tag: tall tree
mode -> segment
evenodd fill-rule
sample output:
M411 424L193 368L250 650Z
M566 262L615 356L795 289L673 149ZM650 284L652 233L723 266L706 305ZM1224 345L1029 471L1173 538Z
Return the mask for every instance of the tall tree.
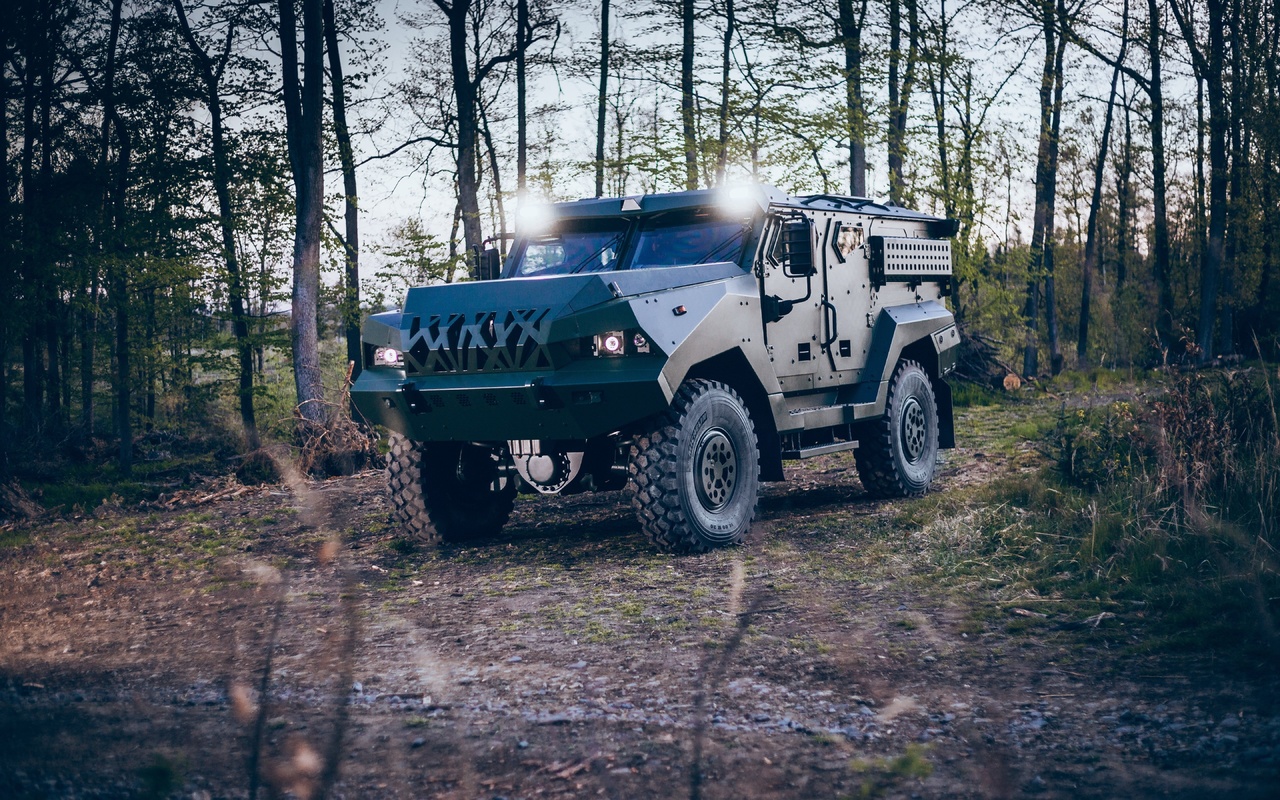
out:
M516 53L512 51L502 53L478 64L473 72L469 58L470 37L472 33L471 14L471 0L434 0L435 4L444 14L447 20L450 67L455 101L457 188L465 246L468 252L481 247L483 239L478 196L477 155L478 128L477 123L477 102L480 86L496 66L515 60Z
M171 0L182 36L194 60L204 92L204 101L210 115L211 145L214 165L212 179L217 199L223 263L227 273L227 289L238 362L238 404L247 447L251 450L258 450L260 443L253 401L254 360L246 306L246 291L236 247L237 224L231 198L231 174L224 118L222 80L231 56L239 22L234 16L226 20L226 29L221 51L212 58L196 37L181 0Z
M295 225L293 263L293 285L290 328L294 373L299 413L309 422L321 422L325 415L317 326L320 251L323 216L323 155L322 151L323 91L323 21L322 0L301 0L303 12L303 74L299 76L297 21L293 0L278 0L287 142L295 187Z
M1092 282L1098 259L1098 218L1101 205L1104 173L1109 145L1118 83L1126 56L1128 41L1129 2L1125 0L1122 17L1119 52L1115 60L1094 171L1094 178L1087 223L1085 249L1082 265L1082 277L1081 300L1077 344L1077 365L1082 369L1089 365L1088 347L1091 307Z
M1150 106L1149 131L1151 143L1152 210L1152 271L1157 287L1157 302L1155 328L1163 351L1170 352L1177 338L1173 330L1174 306L1170 253L1170 240L1168 216L1167 161L1165 149L1165 128L1163 66L1163 26L1161 20L1162 0L1147 0L1147 34L1143 45L1148 55L1149 73L1145 74L1130 66L1122 64L1090 43L1069 25L1065 26L1064 33L1070 40L1113 68L1119 69L1148 95Z
M844 79L849 151L850 193L854 196L866 196L866 173L867 169L865 136L866 116L863 94L863 52L861 39L868 7L868 0L838 0L838 24L839 37L844 56Z
M731 87L730 79L731 61L735 29L735 9L734 0L725 0L725 30L723 38L721 81L721 95L719 107L718 144L715 183L720 186L725 181L728 155L730 91Z
M1223 270L1227 216L1228 157L1227 153L1228 117L1225 71L1226 67L1225 16L1226 0L1204 0L1209 23L1203 28L1208 41L1202 44L1198 35L1202 26L1195 26L1190 3L1184 8L1181 0L1170 0L1169 6L1182 33L1196 74L1204 83L1209 105L1209 218L1207 247L1200 278L1199 324L1197 333L1198 359L1202 363L1213 358L1214 324L1217 311L1220 276Z
M863 35L867 20L868 0L837 0L836 16L832 17L827 11L823 15L833 26L833 34L828 38L814 35L803 22L784 20L780 0L767 0L766 9L770 13L766 28L788 44L792 44L804 50L820 51L839 46L843 56L844 110L848 151L849 191L853 196L866 196L866 154L867 118L863 84L864 60ZM806 20L814 16L810 7L801 9L801 17ZM742 48L745 56L747 49L745 41ZM759 112L759 101L754 111Z
M1057 351L1056 300L1053 276L1054 228L1059 136L1064 85L1063 69L1066 37L1057 35L1066 18L1061 0L1040 0L1031 9L1041 30L1044 47L1044 54L1039 93L1040 128L1038 142L1035 182L1035 205L1026 301L1024 312L1026 323L1026 343L1024 349L1023 374L1031 378L1038 373L1038 326L1041 283L1044 283L1052 366L1056 374L1061 357Z
M516 0L517 6L516 23L517 27L516 56L517 116L517 194L523 198L527 188L527 129L528 125L527 110L527 54L530 36L529 5L528 0ZM604 0L604 16L607 17L607 0ZM607 20L604 24L607 33Z
M324 0L323 7L326 46L330 71L332 113L343 179L345 232L341 240L344 256L344 295L342 309L348 362L351 366L351 380L357 378L362 368L360 331L359 214L355 159L346 113L346 90L337 30L334 0Z
M888 160L890 201L901 204L906 198L906 184L904 172L908 112L918 63L920 31L918 8L918 0L888 0L889 30L888 76ZM904 2L907 8L908 46L904 57L901 40L902 30L901 10Z
M681 116L686 172L686 189L693 190L699 187L698 170L698 149L695 110L695 93L694 74L695 52L695 10L693 0L681 0L682 39L680 85L681 99Z
M604 193L604 165L606 130L606 107L608 95L609 52L610 46L609 28L610 0L601 0L599 83L597 102L597 122L595 168L595 197L602 197Z

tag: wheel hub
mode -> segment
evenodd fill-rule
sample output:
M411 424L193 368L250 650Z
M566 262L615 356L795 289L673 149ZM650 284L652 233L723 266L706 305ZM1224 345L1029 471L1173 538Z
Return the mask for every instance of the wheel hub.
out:
M914 396L907 399L903 408L901 433L904 453L910 463L916 463L920 458L925 448L927 430L924 409Z
M736 485L738 459L732 442L724 431L717 427L707 432L701 439L695 460L698 476L695 482L699 497L704 507L711 511L717 511L727 505Z

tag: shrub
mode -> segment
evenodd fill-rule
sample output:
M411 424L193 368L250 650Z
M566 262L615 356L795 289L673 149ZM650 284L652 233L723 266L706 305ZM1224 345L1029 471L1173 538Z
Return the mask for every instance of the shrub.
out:
M1280 428L1271 377L1266 368L1198 372L1180 376L1147 408L1120 401L1096 409L1064 411L1050 439L1051 455L1064 487L1090 498L1083 510L1075 509L1076 562L1114 587L1125 587L1175 613L1168 617L1201 637L1213 628L1234 639L1248 627L1268 649L1277 647L1274 617L1280 606L1280 572L1277 568L1275 524L1280 517ZM1028 507L1051 515L1055 509L1040 508L1038 499L1027 497Z

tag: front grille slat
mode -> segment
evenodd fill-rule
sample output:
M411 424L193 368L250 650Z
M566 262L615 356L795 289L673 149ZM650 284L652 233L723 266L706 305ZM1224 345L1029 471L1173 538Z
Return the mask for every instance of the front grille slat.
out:
M516 310L424 315L420 321L416 317L406 355L409 374L422 375L445 373L494 372L551 368L551 361L546 339L550 321L550 309L522 309Z

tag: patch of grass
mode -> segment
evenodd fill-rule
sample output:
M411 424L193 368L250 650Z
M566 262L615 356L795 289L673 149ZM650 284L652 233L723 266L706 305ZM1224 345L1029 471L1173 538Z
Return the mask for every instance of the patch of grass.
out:
M187 765L184 758L171 756L161 753L154 753L147 765L138 769L137 773L141 784L140 797L157 800L167 797L182 785Z
M860 786L858 796L864 798L879 797L912 780L922 780L932 774L933 766L927 757L928 747L920 744L909 744L903 754L892 758L856 759L849 765L854 772L867 775Z
M951 385L952 391L953 406L958 408L981 407L996 405L1005 402L1009 399L1009 395L995 391L985 386L966 381L958 381Z
M19 547L28 543L31 538L31 533L29 529L17 528L5 531L0 531L0 550Z
M386 546L390 550L395 553L403 556L407 556L415 553L418 549L418 544L416 540L404 537L397 537L388 542Z

